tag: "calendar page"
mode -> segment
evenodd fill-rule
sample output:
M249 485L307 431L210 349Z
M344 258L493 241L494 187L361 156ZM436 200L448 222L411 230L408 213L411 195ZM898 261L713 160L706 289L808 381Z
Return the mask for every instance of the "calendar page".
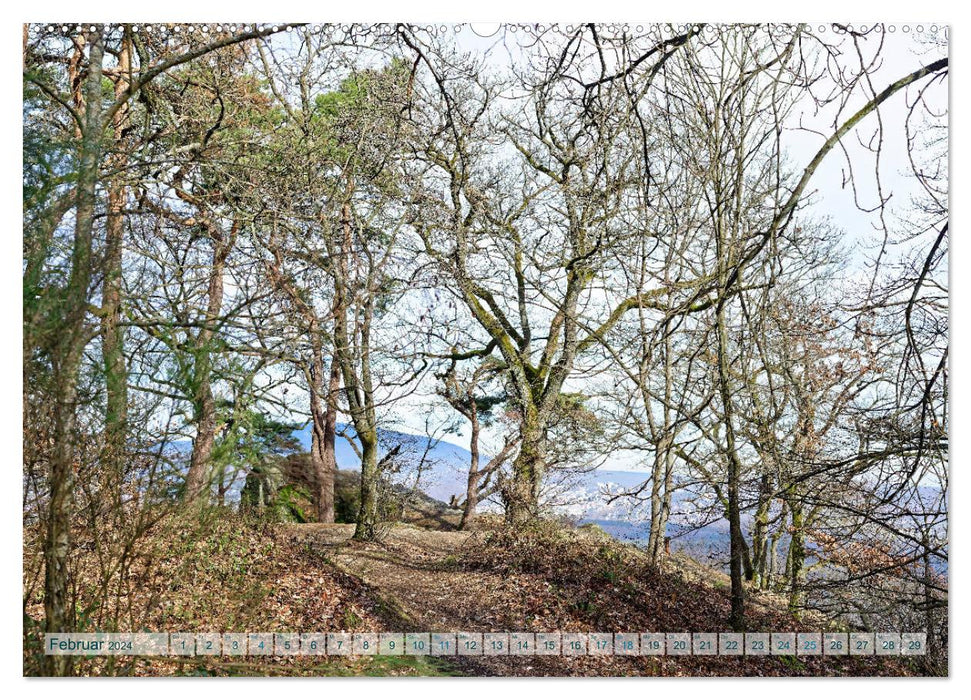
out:
M23 340L23 676L559 676L925 677L949 674L949 26L933 22L334 22L321 5L307 21L249 22L30 22L22 29Z

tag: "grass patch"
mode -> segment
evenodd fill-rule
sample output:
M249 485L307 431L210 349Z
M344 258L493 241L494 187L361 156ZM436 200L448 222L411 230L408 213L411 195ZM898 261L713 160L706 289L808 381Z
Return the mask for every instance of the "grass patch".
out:
M283 665L255 662L197 664L187 665L174 675L194 677L252 677L275 676L300 677L453 677L466 675L451 661L442 657L422 656L396 656L377 655L313 660L300 659L291 664Z

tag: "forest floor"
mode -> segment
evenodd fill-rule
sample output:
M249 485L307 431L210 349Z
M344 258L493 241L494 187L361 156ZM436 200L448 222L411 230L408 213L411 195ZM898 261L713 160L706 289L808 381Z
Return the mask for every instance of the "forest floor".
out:
M395 631L696 631L727 631L729 578L682 556L669 558L663 570L644 581L634 582L627 578L646 571L646 557L633 547L616 543L594 530L567 532L549 529L526 537L482 531L467 532L432 530L404 525L389 530L378 543L361 543L352 539L354 526L312 524L287 527L286 536L319 553L341 571L360 580L387 602L393 602L396 617L412 626ZM457 656L450 659L463 675L513 676L754 675L913 675L916 669L898 659L876 658L732 657L508 656ZM753 631L781 631L820 630L819 624L800 623L784 612L784 603L776 595L751 593L748 612ZM572 555L566 560L556 561L558 555Z
M132 569L139 586L124 599L124 629L161 631L388 632L552 632L728 631L729 585L727 577L682 555L670 556L660 568L651 566L641 549L614 541L595 527L572 528L550 523L514 531L503 527L466 532L401 524L386 529L376 543L352 540L354 525L290 524L247 526L236 516L216 516L204 529L180 530L177 525L159 532L136 561L146 561L145 570ZM464 656L442 657L401 656L299 657L226 657L90 659L78 663L83 675L334 675L591 676L921 676L920 666L908 659L880 657ZM751 631L821 631L822 621L793 619L778 596L750 591L746 613ZM42 600L25 584L25 675L35 675L39 649L37 627L43 615ZM96 572L87 573L82 560L78 573L93 579Z

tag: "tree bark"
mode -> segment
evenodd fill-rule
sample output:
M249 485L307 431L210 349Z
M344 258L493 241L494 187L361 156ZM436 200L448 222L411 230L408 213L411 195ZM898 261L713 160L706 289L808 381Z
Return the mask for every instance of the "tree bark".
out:
M348 185L348 198L341 207L342 230L343 236L338 246L337 261L332 272L335 287L334 342L334 357L342 377L351 419L361 447L360 504L354 538L367 541L373 540L377 537L379 468L377 457L378 439L373 379L370 361L371 323L374 317L374 305L373 290L366 290L359 307L351 307L352 294L349 264L353 238L350 198L354 185L352 180ZM349 323L347 316L352 310L353 323Z
M666 529L670 510L671 486L673 475L673 456L670 436L665 435L656 447L656 456L651 478L652 483L651 500L651 521L648 545L648 554L652 564L658 565L664 552L664 544L666 536Z
M50 633L63 633L75 630L75 617L70 595L69 557L71 550L71 527L74 505L74 481L78 374L88 336L85 322L88 306L88 295L93 271L92 250L97 185L101 152L102 121L101 86L104 48L101 29L90 32L89 67L84 89L84 121L76 189L77 196L70 276L64 293L64 317L62 329L53 349L56 410L54 430L54 443L50 469L50 490L44 548L45 574L45 630ZM45 674L58 676L70 675L74 664L70 656L44 656Z
M735 631L744 631L745 598L743 574L745 543L741 525L740 508L740 489L741 467L737 452L734 425L734 414L729 379L728 336L725 317L725 302L724 297L717 306L716 321L719 386L720 395L723 407L726 441L728 512L730 543L731 610L730 623Z
M804 601L804 587L806 551L803 506L798 500L793 500L790 505L791 515L791 529L788 559L789 564L790 586L788 607L793 616L799 617Z
M470 464L467 482L467 493L459 528L464 531L470 527L475 518L479 495L479 481L480 477L479 466L480 457L479 452L479 443L480 425L474 398L470 395L469 419L471 423L470 448Z
M760 500L755 516L752 534L752 548L754 552L754 558L751 565L751 574L747 576L748 580L753 581L760 587L765 564L765 549L767 534L769 506L769 496L771 489L768 474L762 476L760 484Z
M513 463L512 482L505 488L506 512L507 523L518 526L522 525L539 516L539 494L545 462L545 436L541 422L534 412L527 411L523 418L520 432L521 436L521 444L520 451Z
M360 495L361 499L360 508L355 530L354 539L369 541L376 539L377 534L376 529L378 518L378 474L377 454L378 444L376 431L368 431L367 434L357 433L362 446L361 481Z
M117 176L107 184L107 210L105 228L105 267L102 294L102 348L106 385L105 442L105 460L115 492L115 498L120 498L121 483L124 476L128 405L127 371L124 350L124 334L121 323L122 271L125 220L123 212L127 197L127 189L121 177ZM118 74L114 91L116 99L128 90L128 77L131 66L130 42L127 36L123 39L118 58ZM127 104L114 113L113 122L114 143L120 150L123 131L128 121ZM125 156L119 151L112 160L112 170L121 172Z
M336 395L339 390L339 370L335 359L331 362L328 388L324 389L322 373L324 368L323 352L315 351L311 372L310 393L312 428L311 461L316 488L315 501L318 523L333 523L335 519L334 486L336 467L335 445L336 431Z
M208 228L214 245L207 292L208 298L205 321L194 340L194 374L195 390L193 401L196 433L186 481L186 502L193 502L205 495L211 480L211 459L215 438L217 418L215 400L212 389L212 346L217 322L221 311L224 292L223 274L235 232L235 223L229 241L225 240L214 223Z
M193 502L201 498L209 485L211 476L210 471L211 455L215 439L216 418L215 403L208 377L196 380L200 382L195 399L195 415L196 435L194 440L189 469L186 480L186 502ZM204 372L210 372L207 367Z
M325 492L323 497L325 504L325 515L321 522L334 522L335 514L335 497L334 492L337 467L336 456L336 430L338 407L338 394L340 390L340 370L336 358L332 358L331 363L327 399L323 448L323 452L325 475Z
M670 507L670 490L673 473L673 456L672 449L674 436L672 434L671 409L673 381L669 321L664 322L664 375L665 379L662 435L655 445L655 459L652 472L651 511L651 522L648 546L648 551L651 562L656 566L660 563L666 539L666 529ZM650 398L645 391L644 406L650 406ZM666 271L664 280L668 283L668 276Z
M779 559L778 544L788 518L788 505L786 501L783 501L781 511L778 517L779 526L772 533L769 538L767 545L768 551L766 568L767 570L767 581L764 587L770 590L781 590L778 577Z
M924 620L927 645L927 658L931 668L940 657L940 646L934 612L938 604L935 598L933 582L934 573L931 561L931 546L929 532L924 532L922 538L922 566L923 572L922 581L924 592Z

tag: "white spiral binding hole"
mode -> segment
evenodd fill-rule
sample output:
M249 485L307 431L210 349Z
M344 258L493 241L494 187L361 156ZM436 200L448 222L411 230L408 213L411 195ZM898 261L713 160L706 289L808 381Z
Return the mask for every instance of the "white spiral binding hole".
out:
M539 35L551 30L561 29L569 33L579 30L582 25L553 23L547 24L494 23L488 24L455 23L457 24L424 25L423 29L431 35L443 36L449 33L460 34L467 31L484 38L489 38L503 31L513 34L521 31L531 35ZM849 24L842 26L821 24L814 27L817 34L824 34L831 31L838 35L849 33L858 34L900 34L909 35L940 34L945 40L949 38L949 29L946 25L932 24L892 24L877 23L858 25ZM204 35L229 33L243 30L248 25L237 23L163 24L144 23L129 25L132 32L150 33L156 31L166 35L179 35L195 31ZM621 34L641 34L664 27L684 34L694 25L681 23L664 25L654 24L602 23L595 25L599 31ZM66 35L84 31L94 31L100 26L105 32L124 25L113 23L92 25L48 23L40 26L41 33ZM348 24L313 23L307 25L311 31L331 33L337 31L348 33L358 25ZM769 33L781 28L791 32L797 27L809 32L813 28L807 24L798 25L766 23L762 28ZM284 32L292 33L296 27L277 24L254 24L260 31ZM703 31L710 36L718 27L714 24L707 24Z

